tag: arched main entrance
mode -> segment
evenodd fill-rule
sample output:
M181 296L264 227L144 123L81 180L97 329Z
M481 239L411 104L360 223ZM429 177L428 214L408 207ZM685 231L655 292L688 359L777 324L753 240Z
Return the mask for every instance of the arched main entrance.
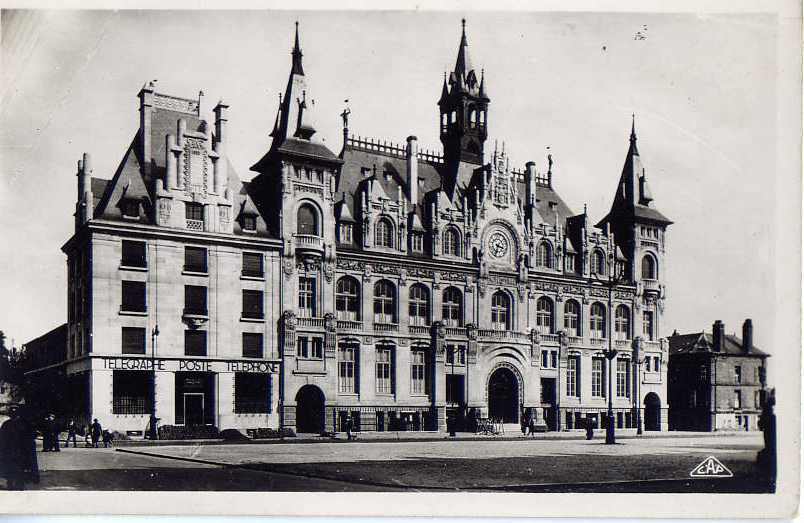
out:
M657 394L652 392L647 394L644 400L645 411L644 420L644 427L646 431L661 431L661 401Z
M506 423L515 423L519 421L519 385L517 377L511 369L504 367L499 367L490 376L488 384L488 405L490 418L501 419Z
M325 413L324 404L324 394L318 387L311 385L304 385L298 392L296 396L296 431L299 433L321 433L324 429L324 417Z

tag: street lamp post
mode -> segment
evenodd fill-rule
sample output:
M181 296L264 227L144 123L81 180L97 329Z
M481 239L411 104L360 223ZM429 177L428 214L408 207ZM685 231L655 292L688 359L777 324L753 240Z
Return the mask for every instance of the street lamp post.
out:
M149 439L154 440L158 439L156 409L156 363L155 356L157 341L159 334L158 324L152 329L151 373L151 382L150 386L151 400L151 409L149 429Z
M639 354L641 354L641 340L638 348L639 352L637 358L636 381L636 392L635 405L636 411L637 435L642 435L643 431L642 426L640 397L641 399L641 391L640 382L641 384L640 373L645 360L644 356L640 359Z
M608 259L609 263L607 273L607 280L602 280L595 274L593 274L596 280L604 284L608 290L608 309L606 319L606 323L608 343L608 349L604 351L604 355L608 362L608 409L607 414L606 437L605 444L616 444L613 406L612 367L618 352L613 346L613 337L614 333L612 327L615 323L612 321L613 315L613 291L615 286L623 279L616 266L616 260L613 255L609 255Z

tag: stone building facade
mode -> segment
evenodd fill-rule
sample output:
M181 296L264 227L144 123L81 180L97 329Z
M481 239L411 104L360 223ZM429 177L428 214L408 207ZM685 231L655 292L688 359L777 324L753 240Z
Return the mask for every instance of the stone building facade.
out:
M713 431L726 430L758 430L758 423L767 392L767 373L766 360L768 355L753 345L753 323L748 318L743 325L742 339L726 334L724 324L719 320L714 323L711 333L674 334L668 337L670 349L668 393L670 410L669 417L671 430Z
M633 122L626 158L610 212L595 225L585 211L575 214L555 191L553 177L560 175L549 156L544 169L531 162L516 167L503 146L485 144L493 114L488 81L471 63L464 26L454 70L444 77L438 102L441 152L423 151L412 134L401 144L355 136L343 111L343 143L339 152L332 152L316 135L314 101L308 89L297 25L290 73L265 154L251 167L257 176L242 183L226 156L226 104L214 107L214 128L202 119L200 100L155 93L151 84L140 91L140 129L111 180L94 179L88 154L79 164L76 233L64 246L69 268L69 347L65 368L86 393L86 412L121 427L141 427L148 412L120 413L122 392L148 389L151 352L156 352L156 406L163 424L211 423L220 427L281 426L304 432L342 430L350 417L358 430L446 430L449 419L457 429L470 427L474 418L491 418L512 424L531 415L540 429L579 429L588 417L600 426L611 387L616 426L666 430L667 344L660 339L665 293L665 233L671 222L656 209L637 147ZM152 397L138 393L136 402L147 404ZM247 403L260 413L241 412ZM618 351L609 367L608 351Z
M140 126L116 171L108 178L95 178L89 153L78 162L75 233L63 247L68 259L68 316L65 355L59 364L65 377L65 410L80 419L98 418L104 426L137 435L144 431L155 405L161 425L187 424L241 427L277 425L280 356L274 319L280 307L279 278L280 243L269 232L249 193L248 184L242 183L226 157L227 106L221 101L214 109L214 129L200 116L201 99L184 99L155 92L153 84L146 84L139 93Z
M618 351L612 371L616 426L635 427L639 414L648 429L666 429L667 346L659 338L664 299L665 230L671 222L655 209L632 129L629 149L610 213L594 227L586 213L574 214L554 190L552 159L543 172L531 161L516 169L504 148L486 146L488 124L493 118L485 75L472 66L464 27L454 70L444 79L438 103L442 152L422 152L414 135L401 144L355 136L348 124L349 110L343 110L343 147L337 155L316 139L311 95L307 88L297 27L291 72L275 121L270 150L251 168L259 174L250 184L260 196L256 203L282 239L283 310L280 331L282 342L282 423L301 431L342 430L349 417L359 430L445 430L449 418L460 428L476 417L518 422L523 414L533 416L540 428L578 428L589 413L599 422L607 403L609 372L604 352L610 346Z

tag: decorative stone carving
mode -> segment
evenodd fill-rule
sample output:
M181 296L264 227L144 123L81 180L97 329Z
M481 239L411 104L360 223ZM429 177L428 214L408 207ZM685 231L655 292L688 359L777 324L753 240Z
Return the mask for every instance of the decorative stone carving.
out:
M531 328L530 332L530 336L531 344L534 345L540 345L541 339L541 334L538 329L534 328Z
M403 287L407 285L407 271L405 268L401 268L399 274L399 284L402 288Z
M466 327L467 338L470 340L476 340L477 338L477 328L474 324L470 323L467 323L465 329Z
M166 198L158 198L158 210L159 214L160 222L165 223L169 221L171 213L172 201Z
M371 280L372 272L372 266L369 264L365 264L364 268L363 269L363 278L364 282L368 282Z
M334 264L330 262L325 262L323 265L323 271L325 278L327 282L332 282L335 272Z
M288 276L292 276L292 275L294 271L294 266L293 261L289 259L285 259L282 264L284 273Z
M446 336L446 326L440 321L434 321L432 327L432 331L434 336L439 339L443 340Z
M325 328L327 332L331 332L332 333L336 332L337 328L337 322L336 317L332 312L324 314L324 318Z
M286 331L291 330L295 330L297 323L297 319L296 315L293 311L287 310L283 312L282 318L283 320L283 325Z

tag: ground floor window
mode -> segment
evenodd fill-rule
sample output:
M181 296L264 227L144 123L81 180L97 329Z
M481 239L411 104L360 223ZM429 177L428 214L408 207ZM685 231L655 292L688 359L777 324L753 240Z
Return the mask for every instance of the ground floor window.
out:
M113 391L112 410L113 414L150 414L152 410L152 376L151 372L145 371L113 371Z
M235 373L234 378L234 413L241 413L265 414L270 412L270 375L266 374L248 373Z

